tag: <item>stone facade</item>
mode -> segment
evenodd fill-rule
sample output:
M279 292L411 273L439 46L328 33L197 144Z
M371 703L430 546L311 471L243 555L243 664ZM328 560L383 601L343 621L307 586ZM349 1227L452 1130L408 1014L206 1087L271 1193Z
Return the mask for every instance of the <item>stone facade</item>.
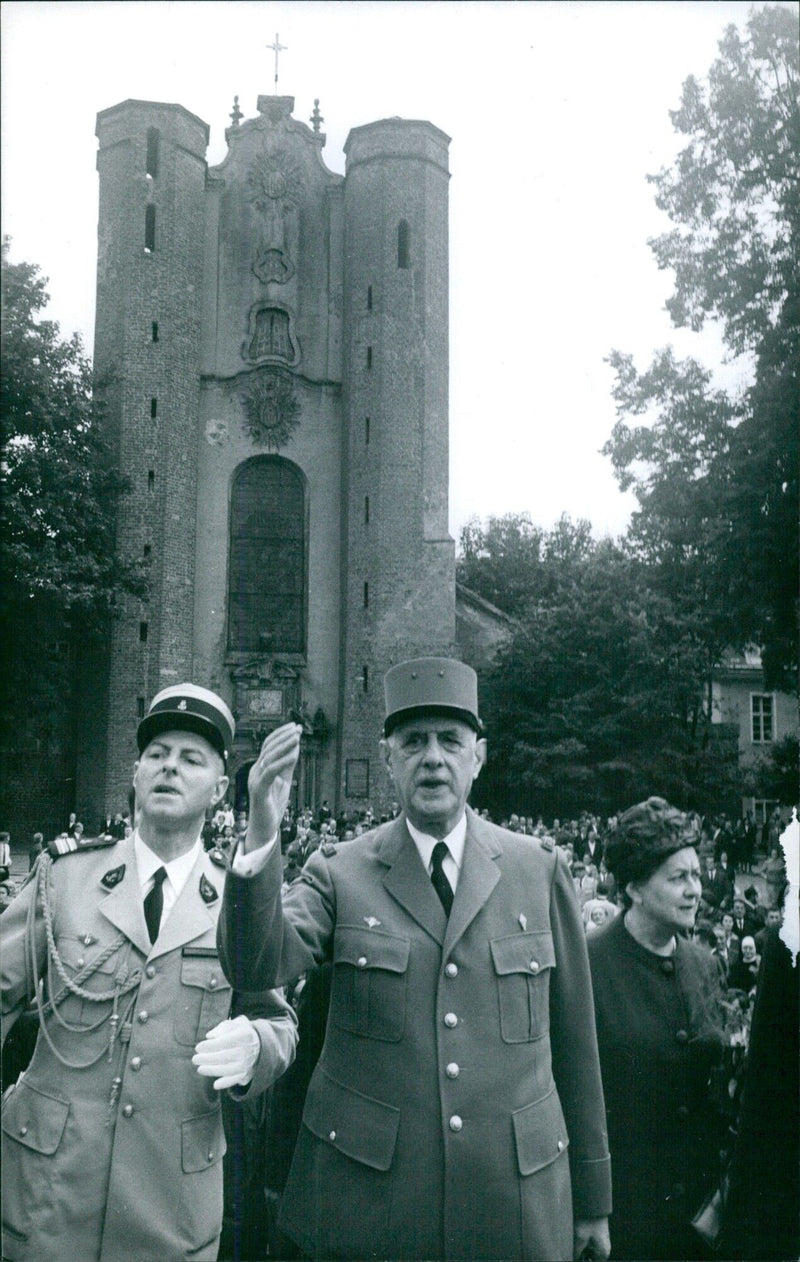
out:
M256 116L227 128L228 153L219 167L206 168L207 125L180 106L129 100L98 114L100 195L95 370L108 431L131 487L119 514L118 545L127 555L147 557L151 581L149 600L121 608L107 647L86 670L90 712L80 738L77 804L87 820L125 805L139 715L160 688L185 678L217 689L232 706L239 726L230 772L241 796L249 764L265 731L295 714L305 726L297 802L314 806L326 797L338 810L380 803L390 795L377 761L383 672L409 653L456 652L454 546L447 529L448 463L448 138L430 123L390 119L353 129L347 141L345 177L327 170L322 158L325 136L292 118L292 97L263 96Z

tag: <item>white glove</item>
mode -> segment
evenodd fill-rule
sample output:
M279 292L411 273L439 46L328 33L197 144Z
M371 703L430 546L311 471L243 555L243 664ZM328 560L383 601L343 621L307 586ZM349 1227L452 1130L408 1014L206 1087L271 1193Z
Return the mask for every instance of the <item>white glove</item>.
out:
M213 1086L218 1091L237 1085L245 1086L251 1081L261 1046L259 1037L252 1022L244 1014L233 1019L229 1019L220 1023L207 1033L206 1038L197 1044L192 1060L200 1075L215 1078Z

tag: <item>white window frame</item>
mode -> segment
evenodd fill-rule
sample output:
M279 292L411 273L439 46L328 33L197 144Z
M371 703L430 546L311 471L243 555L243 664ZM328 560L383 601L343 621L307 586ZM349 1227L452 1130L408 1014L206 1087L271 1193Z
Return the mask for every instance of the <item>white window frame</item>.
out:
M756 745L773 744L776 740L776 697L775 693L753 692L750 695L750 733L751 743ZM767 738L764 734L764 715L763 702L766 698L770 701L770 734ZM758 723L760 735L756 736L756 719Z

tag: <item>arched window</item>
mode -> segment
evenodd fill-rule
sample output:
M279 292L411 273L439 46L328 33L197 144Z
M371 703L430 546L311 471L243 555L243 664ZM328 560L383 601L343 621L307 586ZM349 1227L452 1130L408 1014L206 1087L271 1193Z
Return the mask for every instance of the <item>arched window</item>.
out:
M398 269L408 269L410 266L410 255L411 237L410 228L408 222L404 219L399 222L398 229L397 262Z
M268 356L279 357L288 361L292 361L293 353L289 329L289 315L280 308L263 308L256 313L255 331L250 343L249 354L250 359L257 360Z
M228 608L228 649L235 652L305 653L307 564L306 560L307 516L305 477L297 466L280 456L255 457L241 465L234 478L231 503Z
M154 178L158 175L159 163L159 145L160 139L159 128L151 127L147 129L146 152L146 175Z

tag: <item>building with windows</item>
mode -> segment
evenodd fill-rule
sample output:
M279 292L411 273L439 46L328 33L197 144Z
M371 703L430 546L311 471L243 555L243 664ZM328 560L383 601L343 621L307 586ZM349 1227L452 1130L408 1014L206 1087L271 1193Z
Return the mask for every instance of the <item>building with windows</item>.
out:
M754 647L741 654L728 652L719 666L715 668L712 681L712 722L728 727L737 740L740 770L744 773L745 783L757 784L756 774L760 762L766 758L777 743L788 736L797 735L799 728L797 698L789 694L765 689L760 650ZM756 792L742 799L742 814L753 816L758 824L763 823L774 807L781 804L774 800L761 797Z
M208 125L179 105L127 100L97 115L99 202L95 375L109 437L132 490L120 507L117 546L147 563L150 598L121 607L106 644L87 661L76 800L87 819L121 807L127 799L137 723L159 688L188 679L215 689L229 701L238 721L231 768L237 799L245 795L247 772L265 732L294 716L305 726L297 795L300 805L328 799L339 809L381 802L388 794L378 759L383 673L393 662L415 653L456 652L454 544L448 533L448 136L428 122L392 118L353 128L347 140L344 176L325 167L318 109L308 126L292 117L292 97L259 96L256 116L246 120L235 104L223 162L207 166Z

